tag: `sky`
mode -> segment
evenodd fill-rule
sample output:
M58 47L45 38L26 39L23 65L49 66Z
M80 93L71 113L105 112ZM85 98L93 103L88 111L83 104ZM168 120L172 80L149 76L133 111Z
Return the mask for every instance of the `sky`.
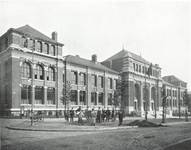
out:
M16 28L27 24L47 35L50 36L53 31L57 31L58 35L58 41L64 44L63 55L78 55L83 58L90 59L92 54L97 54L98 58L98 61L102 61L122 50L123 46L127 50L142 56L143 57L154 64L158 64L162 69L162 76L169 75L173 75L188 83L188 89L191 90L191 2L186 0L179 1L173 0L136 0L132 1L128 0L16 0L0 0L0 36L10 28Z

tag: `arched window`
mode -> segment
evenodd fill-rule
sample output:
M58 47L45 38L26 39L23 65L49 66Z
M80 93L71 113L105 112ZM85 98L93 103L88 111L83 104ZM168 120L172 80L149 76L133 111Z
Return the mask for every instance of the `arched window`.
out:
M55 81L55 72L54 68L50 67L49 66L48 71L47 80L51 81Z
M38 41L37 44L37 50L38 52L42 52L42 42Z
M27 78L31 78L31 67L29 63L25 62L24 62L22 66L22 77Z
M49 54L49 46L46 42L45 44L44 51L45 54Z
M41 65L37 65L35 71L35 79L38 79L43 80L44 78L44 70L42 66Z

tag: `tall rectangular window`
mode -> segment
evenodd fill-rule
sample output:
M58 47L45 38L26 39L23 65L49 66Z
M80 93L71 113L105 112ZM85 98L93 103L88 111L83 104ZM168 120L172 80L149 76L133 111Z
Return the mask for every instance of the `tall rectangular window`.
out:
M86 85L86 74L84 73L80 73L80 84L82 85Z
M99 105L103 105L103 93L99 93L99 101L98 99Z
M143 75L145 72L145 68L146 67L142 66L142 71Z
M136 70L136 66L134 62L133 64L133 66L134 72Z
M80 103L81 105L85 105L86 97L86 92L84 91L80 91Z
M96 105L97 93L95 92L91 92L91 103L94 105Z
M72 74L72 83L74 84L78 84L78 75L77 71L73 71L71 72Z
M97 76L95 75L90 76L92 77L91 80L92 85L95 87L97 87Z
M108 93L108 105L112 105L112 93Z
M139 65L139 71L141 74L141 65Z
M43 87L39 86L36 86L35 89L35 103L38 104L43 104L43 100L44 96Z
M77 90L71 90L71 103L74 105L78 104L77 103Z
M26 85L22 85L21 90L21 104L31 104L31 93L32 95L31 90L31 86Z
M55 88L51 87L48 87L47 90L47 103L50 104L55 104Z
M104 80L103 76L99 76L99 87L103 88L104 84Z
M113 82L112 78L108 78L108 86L111 90L113 87Z

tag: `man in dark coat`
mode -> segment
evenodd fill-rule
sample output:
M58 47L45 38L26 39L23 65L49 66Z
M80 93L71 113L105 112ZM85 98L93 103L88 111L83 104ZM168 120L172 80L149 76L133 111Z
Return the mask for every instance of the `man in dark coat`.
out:
M119 120L119 126L122 125L124 112L122 111L124 110L120 109L118 114Z
M101 113L100 106L97 112L97 122L100 123L101 121Z

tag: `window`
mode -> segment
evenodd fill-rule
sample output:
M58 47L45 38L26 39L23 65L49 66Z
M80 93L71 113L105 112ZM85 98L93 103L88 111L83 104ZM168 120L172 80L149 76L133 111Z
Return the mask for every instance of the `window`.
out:
M108 105L112 105L112 93L108 93Z
M86 74L84 73L80 73L80 84L82 85L86 85Z
M47 103L50 104L55 104L55 88L50 87L48 88L47 89Z
M55 81L55 72L54 68L50 67L48 68L47 79L49 81Z
M21 104L31 104L31 93L32 95L31 90L31 86L26 85L22 85L21 90Z
M30 39L29 42L29 49L31 49L31 50L35 48L35 41L32 39Z
M38 41L37 44L37 52L42 52L42 42Z
M77 90L71 90L71 103L74 105L78 104L77 103Z
M103 105L103 100L104 96L103 93L99 93L99 97L98 102L100 105Z
M28 40L24 37L22 37L22 46L26 48L28 47Z
M146 102L144 100L143 105L144 111L146 111Z
M85 105L86 97L86 92L84 91L80 91L80 105Z
M45 54L49 54L49 45L46 43L45 42L44 51Z
M113 86L112 83L113 85L112 79L113 78L108 78L108 86L111 90L113 87Z
M139 71L141 74L141 65L139 65Z
M93 86L97 87L97 76L96 75L92 75L92 79L91 77L92 81L93 82L91 82Z
M35 71L35 79L38 79L43 80L44 78L44 71L42 66L41 65L37 65Z
M152 112L154 109L154 103L152 101L151 106Z
M24 62L22 66L22 77L27 78L31 78L31 67L29 63L25 62Z
M117 89L117 79L114 79L114 88Z
M103 76L99 76L99 87L103 88L104 84L104 80Z
M97 95L97 93L95 92L91 92L91 103L94 105L96 105Z
M136 69L135 64L135 63L133 63L133 68L135 72L135 67Z
M49 54L53 56L55 56L55 46L53 45L51 45L51 47L49 51Z
M36 86L35 89L35 104L43 104L44 93L43 92L43 87L39 86Z
M134 101L134 110L137 110L137 103L138 102Z
M78 84L78 75L77 71L73 71L71 72L72 74L72 82L71 80L72 84Z
M136 64L136 70L138 73L138 64Z
M142 66L142 71L143 75L145 72L145 68L146 67Z

